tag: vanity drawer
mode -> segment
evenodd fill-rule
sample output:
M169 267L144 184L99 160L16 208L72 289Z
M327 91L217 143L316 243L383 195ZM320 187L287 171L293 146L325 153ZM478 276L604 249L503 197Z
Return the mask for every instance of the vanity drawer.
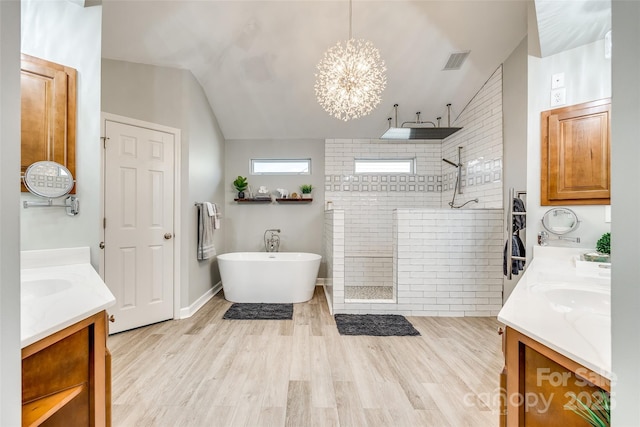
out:
M89 353L90 345L88 327L77 332L26 358L22 360L22 399L24 403L85 383L89 382Z

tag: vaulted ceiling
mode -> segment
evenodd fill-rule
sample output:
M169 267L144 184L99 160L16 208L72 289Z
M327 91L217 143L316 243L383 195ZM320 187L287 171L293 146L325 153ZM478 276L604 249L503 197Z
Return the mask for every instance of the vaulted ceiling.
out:
M422 120L434 120L438 116L446 117L446 103L452 103L452 118L458 115L482 85L527 35L527 2L522 0L486 1L482 0L384 1L353 1L353 37L368 39L379 49L387 67L387 85L381 104L371 115L344 123L328 115L315 100L314 86L316 66L326 50L338 41L347 39L349 26L348 1L228 1L104 0L103 5L103 57L113 59L191 70L204 89L226 139L281 139L348 137L377 138L385 131L395 103L399 103L400 121L413 120L417 111L422 111ZM442 71L450 53L468 51L472 52L459 71Z

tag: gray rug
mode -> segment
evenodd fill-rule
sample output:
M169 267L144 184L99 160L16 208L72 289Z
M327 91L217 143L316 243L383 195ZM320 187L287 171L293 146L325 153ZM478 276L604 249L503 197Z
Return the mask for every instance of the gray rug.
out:
M285 320L292 319L293 313L293 304L251 303L235 303L227 310L222 319L251 320Z
M419 336L420 334L404 316L398 315L376 315L368 314L364 315L342 314L337 314L334 316L338 330L341 335L358 335L381 336Z

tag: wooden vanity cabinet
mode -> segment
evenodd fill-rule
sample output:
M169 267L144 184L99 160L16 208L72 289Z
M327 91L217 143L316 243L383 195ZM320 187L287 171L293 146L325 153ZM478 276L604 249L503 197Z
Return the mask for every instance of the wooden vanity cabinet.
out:
M101 427L110 425L110 366L106 346L106 312L102 311L22 349L22 426L62 426L67 427L92 426Z
M610 98L546 111L541 113L541 205L610 205L610 124L611 102Z
M77 73L75 69L28 55L22 54L21 59L21 177L29 165L37 161L54 161L63 165L75 176L76 112L76 77ZM26 192L26 188L21 183L21 191ZM71 192L75 194L75 187Z
M500 425L511 427L560 425L564 427L582 427L586 425L585 421L564 405L575 402L571 394L573 393L586 403L598 401L600 390L610 391L610 381L600 375L523 334L507 326L503 343L505 358L505 368L501 375L501 386L507 388L502 390Z

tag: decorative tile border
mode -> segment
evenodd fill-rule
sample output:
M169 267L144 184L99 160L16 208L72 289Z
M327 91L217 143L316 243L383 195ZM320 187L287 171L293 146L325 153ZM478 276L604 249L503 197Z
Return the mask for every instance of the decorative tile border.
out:
M325 175L325 191L344 192L415 192L440 193L444 191L449 191L454 189L457 175L455 171L450 171L440 175ZM486 160L480 158L469 162L462 170L462 187L483 185L501 181L502 173L502 159L492 159Z

